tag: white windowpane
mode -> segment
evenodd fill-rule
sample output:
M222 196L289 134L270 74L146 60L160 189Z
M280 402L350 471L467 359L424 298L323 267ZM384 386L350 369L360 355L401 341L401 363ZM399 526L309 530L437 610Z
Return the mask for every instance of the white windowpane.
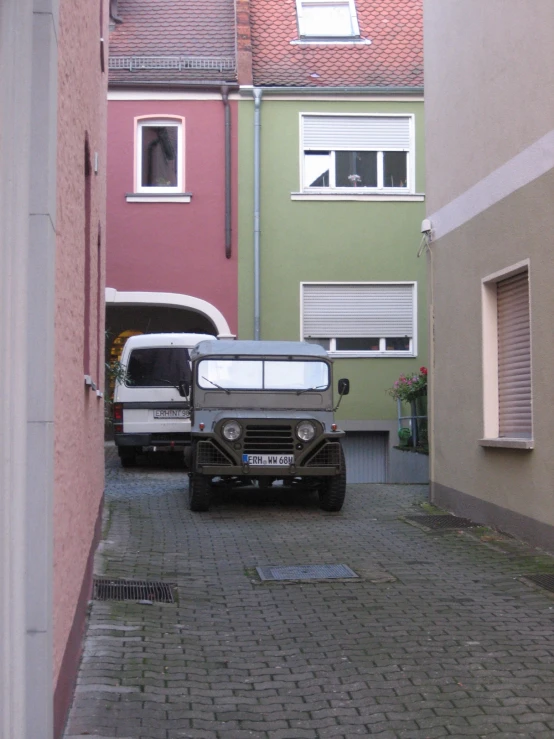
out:
M304 160L304 177L305 187L329 187L329 175L331 158L329 153L306 153Z

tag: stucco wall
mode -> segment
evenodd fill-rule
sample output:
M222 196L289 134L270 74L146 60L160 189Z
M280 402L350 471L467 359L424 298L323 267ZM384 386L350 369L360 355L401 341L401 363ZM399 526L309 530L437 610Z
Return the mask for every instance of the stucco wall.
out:
M434 418L432 479L440 484L539 520L554 526L554 507L552 503L552 481L554 477L554 460L552 456L552 427L554 347L551 340L552 333L554 261L549 243L554 223L554 212L544 198L544 192L554 193L554 173L550 173L509 197L438 242L433 257L434 283L434 335L433 398ZM481 342L481 278L523 260L530 259L531 326L533 401L533 434L535 447L532 451L482 448L477 441L483 437L483 354Z
M426 160L431 177L427 195L428 213L434 212L470 187L551 129L554 110L554 78L549 50L554 22L554 4L548 0L534 0L531 7L525 3L501 0L424 0Z
M552 250L554 175L549 145L532 157L524 152L547 134L552 138L554 72L550 60L550 36L554 21L554 7L549 0L534 2L532 14L524 3L471 0L425 0L428 214L440 224L440 208L450 207L450 222L458 225L441 233L432 245L431 274L431 307L434 319L432 382L431 477L433 494L450 502L461 513L471 513L470 507L493 523L528 534L534 529L542 544L554 543L554 511L552 504L553 461L551 431L554 396L552 331L554 262ZM534 450L482 448L477 441L484 436L481 279L529 259ZM509 165L515 155L522 155L516 166ZM482 187L483 178L493 174L486 187Z
M91 173L90 242L90 372L95 382L99 381L103 364L105 207L106 137L106 76L100 69L100 4L79 0L62 0L60 10L58 86L57 229L55 300L55 485L54 520L54 680L57 680L73 622L94 535L94 529L103 493L103 400L85 386L83 365L85 304L85 186L84 160L85 136L89 139L92 163L97 151L99 165L98 174ZM97 244L99 224L101 228L101 257L99 261ZM104 24L108 16L105 2Z
M108 250L107 285L121 291L173 292L200 298L214 305L223 313L234 333L237 326L237 236L236 206L237 198L236 103L231 102L233 194L232 201L232 258L225 257L225 185L224 108L222 100L109 100L108 201ZM184 187L192 196L191 203L126 203L125 194L134 192L134 117L149 115L161 117L165 115L184 116Z
M426 263L416 256L421 238L420 227L425 211L425 202L375 202L299 201L291 199L291 193L300 191L299 116L301 112L415 114L416 160L416 192L424 194L423 102L331 100L284 100L266 95L261 104L261 235L260 323L262 338L298 340L300 336L300 282L305 281L416 281L418 285L418 357L336 359L335 377L349 377L353 386L350 395L344 398L337 415L340 420L395 419L397 403L385 392L403 372L417 371L427 360ZM240 310L239 333L242 338L252 338L254 309L253 288L253 135L254 107L251 101L243 101L240 107L240 257L239 272Z

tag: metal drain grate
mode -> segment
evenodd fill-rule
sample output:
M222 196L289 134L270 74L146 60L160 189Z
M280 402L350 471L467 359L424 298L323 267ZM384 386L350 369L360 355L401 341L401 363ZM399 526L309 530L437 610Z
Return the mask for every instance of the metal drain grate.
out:
M412 516L405 516L406 520L410 521L432 530L472 528L478 525L469 519L450 515L414 515Z
M256 568L258 574L263 581L270 580L288 581L309 580L346 579L358 578L360 577L347 566L343 564L337 565L312 565L290 566L269 566Z
M93 578L93 600L136 601L175 603L174 594L175 583L165 583L153 581L123 580L115 580L107 578Z
M523 577L527 580L532 582L540 587L549 591L554 592L554 574L538 574L536 575L524 575Z

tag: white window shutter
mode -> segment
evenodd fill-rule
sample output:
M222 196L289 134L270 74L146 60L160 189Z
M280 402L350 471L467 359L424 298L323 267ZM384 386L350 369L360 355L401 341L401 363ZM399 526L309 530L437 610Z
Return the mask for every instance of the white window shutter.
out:
M414 288L412 284L401 285L381 284L304 284L303 289L303 338L340 338L381 337L391 338L398 337L413 337L414 321Z
M498 356L499 436L506 438L532 438L531 358L529 293L528 272L524 271L497 283Z
M410 118L400 116L396 117L378 116L318 116L304 115L303 120L303 147L305 151L321 151L336 150L359 151L367 150L406 151L410 150Z

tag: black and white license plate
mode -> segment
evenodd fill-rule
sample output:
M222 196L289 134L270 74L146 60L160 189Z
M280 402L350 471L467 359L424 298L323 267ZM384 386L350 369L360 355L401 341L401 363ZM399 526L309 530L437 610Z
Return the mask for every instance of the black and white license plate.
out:
M246 464L253 466L288 466L294 463L294 455L290 455L276 454L277 455L267 454L259 455L243 454L242 461Z
M190 418L190 410L186 409L156 409L153 411L155 419L163 419L186 418Z

